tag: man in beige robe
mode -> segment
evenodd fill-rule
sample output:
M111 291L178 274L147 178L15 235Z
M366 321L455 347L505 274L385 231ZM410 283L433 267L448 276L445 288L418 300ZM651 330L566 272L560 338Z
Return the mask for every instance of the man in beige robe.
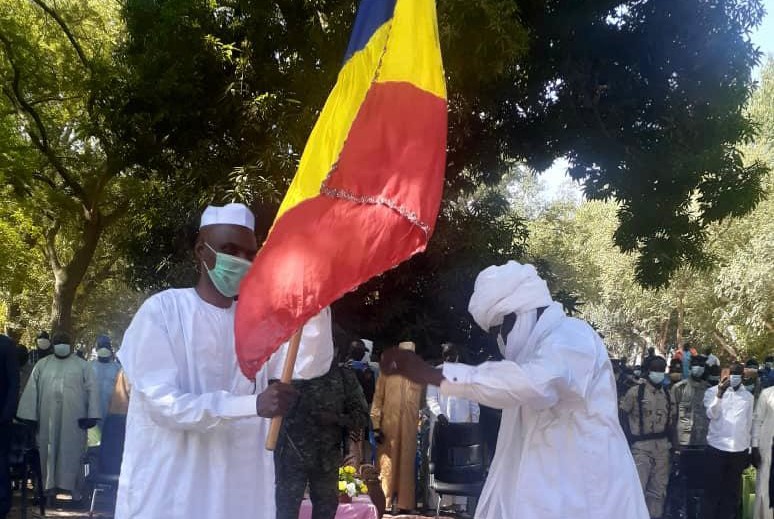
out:
M371 418L378 445L377 454L381 477L381 484L386 500L386 504L388 511L395 503L400 511L409 511L415 509L415 466L418 423L422 389L420 385L400 376L382 376L377 379L376 388L371 410ZM413 351L415 347L413 342L401 342L399 348Z

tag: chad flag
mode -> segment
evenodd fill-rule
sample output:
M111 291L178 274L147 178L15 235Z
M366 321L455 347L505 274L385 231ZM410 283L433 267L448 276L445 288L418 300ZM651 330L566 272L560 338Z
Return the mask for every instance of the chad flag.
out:
M241 288L236 317L237 353L242 371L251 379L275 350L311 317L358 285L424 250L433 231L441 199L445 164L447 119L446 90L441 57L434 0L362 0L342 68L304 150L297 173L278 212L274 225Z

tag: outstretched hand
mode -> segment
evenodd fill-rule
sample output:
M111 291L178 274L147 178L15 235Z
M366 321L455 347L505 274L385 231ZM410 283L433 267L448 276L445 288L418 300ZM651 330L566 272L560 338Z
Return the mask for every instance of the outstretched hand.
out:
M388 375L400 375L416 383L423 385L432 385L439 386L443 380L442 370L434 368L428 364L414 352L407 350L402 350L397 348L393 348L383 352L381 358L380 367L383 374Z

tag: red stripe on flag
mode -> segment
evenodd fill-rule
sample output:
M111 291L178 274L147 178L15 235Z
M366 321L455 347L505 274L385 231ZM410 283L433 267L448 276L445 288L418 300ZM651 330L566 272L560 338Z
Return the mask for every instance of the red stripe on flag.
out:
M279 217L241 287L236 316L236 335L237 353L243 373L251 379L282 343L320 310L369 279L386 271L424 249L430 234L415 224L412 214L432 230L440 203L445 165L446 101L406 83L378 83L372 86L351 129L336 170L329 179L327 187L335 192L333 196L321 195L301 203Z
M327 188L346 191L357 197L370 198L381 197L413 212L420 221L434 228L442 194L446 150L447 112L446 101L409 83L391 82L373 84L352 126L338 162L338 166L326 183Z
M323 308L366 280L387 270L425 247L425 235L421 230L391 209L380 205L364 205L321 196L304 202L287 212L275 225L270 238L261 249L260 258L241 285L235 325L237 354L243 374L252 379L277 348L301 326Z

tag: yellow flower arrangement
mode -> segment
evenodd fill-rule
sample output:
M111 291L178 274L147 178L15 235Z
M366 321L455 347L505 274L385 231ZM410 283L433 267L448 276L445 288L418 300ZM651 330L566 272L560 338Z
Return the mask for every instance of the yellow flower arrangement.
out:
M367 494L368 488L364 481L358 477L357 470L352 466L339 467L339 476L338 489L339 493L348 495L351 498L363 494Z

